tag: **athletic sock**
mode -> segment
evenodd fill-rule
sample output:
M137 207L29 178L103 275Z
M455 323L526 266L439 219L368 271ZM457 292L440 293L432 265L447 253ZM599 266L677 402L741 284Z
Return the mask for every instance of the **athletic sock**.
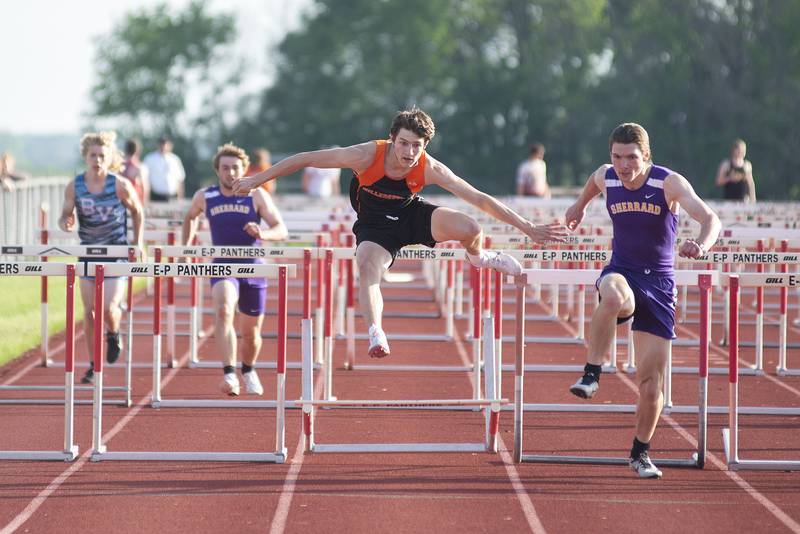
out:
M244 363L243 362L241 366L242 374L244 374L249 373L253 371L253 366Z
M602 366L594 364L587 363L584 368L584 372L587 374L591 374L595 377L598 382L602 371Z
M224 374L230 374L235 373L235 367L233 366L227 365L223 367L223 370Z
M635 436L633 442L632 448L630 454L630 458L634 458L634 459L639 457L641 453L648 451L650 447L650 443L643 443L639 441Z
M474 255L467 252L466 255L471 265L477 267L481 267L486 256L486 251L482 249L480 255Z

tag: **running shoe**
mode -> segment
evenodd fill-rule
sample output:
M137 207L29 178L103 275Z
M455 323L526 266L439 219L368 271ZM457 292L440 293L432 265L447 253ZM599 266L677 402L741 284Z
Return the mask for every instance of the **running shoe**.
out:
M224 378L220 386L222 392L230 396L238 396L240 391L240 386L239 381L235 373L225 373Z
M84 384L93 384L94 382L94 374L93 365L91 362L90 365L88 369L84 375L81 379L81 383Z
M636 472L641 478L660 478L662 475L662 471L655 466L650 459L647 451L643 451L637 458L629 458L629 464L632 470Z
M369 330L369 340L370 344L368 353L371 358L383 358L390 355L390 351L387 339L385 333L380 329L373 326Z
M574 385L570 387L570 392L581 398L588 399L593 397L599 388L599 381L597 376L593 373L586 372Z
M254 370L246 373L242 375L245 386L246 393L253 395L263 395L264 390L258 376Z
M122 344L119 332L114 332L108 331L106 334L106 340L107 344L106 351L106 359L109 364L113 364L117 361L121 353L122 348Z
M501 252L484 250L481 254L479 264L474 266L481 268L487 268L496 270L506 275L515 276L520 274L522 270L521 264L513 257L505 253Z

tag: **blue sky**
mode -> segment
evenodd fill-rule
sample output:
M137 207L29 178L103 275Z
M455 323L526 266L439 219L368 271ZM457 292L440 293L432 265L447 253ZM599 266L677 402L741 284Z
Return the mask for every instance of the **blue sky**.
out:
M90 89L95 80L92 65L94 50L93 42L97 37L109 34L126 12L164 2L178 10L187 4L189 0L72 0L68 2L54 2L50 0L0 0L0 61L4 78L0 86L0 132L23 134L77 133L83 124L82 118L90 107L88 101ZM237 52L248 55L248 59L264 76L248 78L249 87L242 87L243 91L256 90L269 82L267 47L278 43L287 30L297 27L303 10L311 4L311 0L209 0L210 11L235 11L240 25Z

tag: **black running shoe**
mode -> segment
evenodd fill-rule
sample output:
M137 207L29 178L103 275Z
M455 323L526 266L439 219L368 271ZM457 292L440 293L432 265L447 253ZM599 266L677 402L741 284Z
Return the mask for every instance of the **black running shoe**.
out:
M94 382L94 374L93 365L90 365L90 366L84 375L81 379L81 383L86 384L93 384Z
M588 372L583 375L583 377L579 380L570 388L570 392L581 398L587 399L593 397L599 388L599 381L597 376L593 373Z
M107 346L106 355L106 359L109 364L115 363L118 359L121 353L122 345L119 332L107 332L106 335Z

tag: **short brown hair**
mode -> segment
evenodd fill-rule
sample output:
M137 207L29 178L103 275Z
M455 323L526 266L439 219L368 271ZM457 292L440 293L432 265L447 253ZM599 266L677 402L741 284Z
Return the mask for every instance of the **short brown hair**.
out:
M213 168L217 171L220 158L226 156L231 156L239 159L242 163L244 169L246 170L249 166L249 158L243 149L229 142L219 147L213 159Z
M645 129L640 125L635 123L622 123L613 130L609 139L609 149L610 151L614 143L625 144L636 144L647 160L651 159L651 155L649 141L649 136Z
M407 129L428 142L435 136L435 126L431 117L415 105L412 109L398 112L393 120L390 131L391 136L394 137L399 133L400 129Z

